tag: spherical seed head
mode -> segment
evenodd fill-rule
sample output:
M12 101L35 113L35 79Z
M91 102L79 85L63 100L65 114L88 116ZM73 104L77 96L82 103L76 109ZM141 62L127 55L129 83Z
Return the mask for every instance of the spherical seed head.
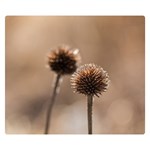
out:
M60 47L59 47L51 51L48 55L48 64L51 69L52 70L56 72L58 74L64 75L65 74L71 74L76 71L78 64L78 63L80 59L79 50L77 49L73 50L71 49L67 46L62 46Z
M107 72L103 70L104 69L94 64L86 64L78 68L76 72L71 76L71 85L74 90L74 92L81 93L81 94L94 96L95 94L98 97L103 92L107 90L109 82L109 77Z

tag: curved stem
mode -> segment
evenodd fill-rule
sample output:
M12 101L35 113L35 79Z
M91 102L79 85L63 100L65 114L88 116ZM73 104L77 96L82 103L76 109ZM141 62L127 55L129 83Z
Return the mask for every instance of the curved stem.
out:
M88 134L92 134L92 112L93 100L93 96L89 95L88 95L87 100L88 101L87 104L88 109L87 107L88 115Z
M53 93L51 99L48 104L48 108L46 116L46 120L45 129L44 133L47 134L48 134L49 130L50 123L52 110L55 100L56 94L57 94L57 90L59 86L59 81L61 76L62 75L58 74L57 75L54 87Z

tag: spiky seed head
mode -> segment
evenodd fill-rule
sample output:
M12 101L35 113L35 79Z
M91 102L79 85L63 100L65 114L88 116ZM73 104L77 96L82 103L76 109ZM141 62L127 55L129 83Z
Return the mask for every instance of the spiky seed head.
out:
M94 96L95 94L98 97L103 92L107 90L109 82L109 78L108 73L101 68L101 67L94 64L86 64L78 68L76 72L71 76L71 86L74 90L74 92L81 93L81 94Z
M57 72L55 73L63 75L66 74L71 74L76 71L78 64L78 63L80 60L79 50L78 49L74 49L74 50L69 48L69 47L64 45L62 46L61 46L57 48L52 50L48 55L48 64L52 71Z

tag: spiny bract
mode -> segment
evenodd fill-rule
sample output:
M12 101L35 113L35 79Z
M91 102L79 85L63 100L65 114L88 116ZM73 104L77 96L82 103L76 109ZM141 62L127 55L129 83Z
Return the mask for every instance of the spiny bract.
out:
M75 71L76 71L78 63L78 62L80 59L79 50L77 49L73 50L71 49L67 46L63 46L59 47L51 51L48 55L48 63L50 68L57 73L62 75L67 74L71 74Z
M101 68L101 67L94 64L86 64L78 68L76 72L71 76L71 85L74 90L74 92L80 93L86 95L92 95L92 96L96 95L98 97L102 92L106 91L108 87L109 79L108 73Z

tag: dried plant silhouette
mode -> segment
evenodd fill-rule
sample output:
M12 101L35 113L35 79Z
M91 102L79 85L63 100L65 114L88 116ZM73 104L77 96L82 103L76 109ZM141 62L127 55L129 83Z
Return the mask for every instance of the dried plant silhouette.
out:
M52 110L55 100L56 96L58 92L58 89L60 85L60 79L61 79L63 75L69 75L73 73L77 69L78 63L80 59L79 50L77 49L72 50L69 46L63 45L51 51L48 55L48 64L51 70L55 72L56 74L56 76L54 86L53 93L51 98L48 104L48 109L46 114L46 118L45 129L44 133L47 134L49 133L50 124L51 118Z
M71 85L75 92L83 94L87 96L87 105L88 123L88 134L92 134L92 115L93 97L95 96L99 97L99 95L100 95L107 90L109 82L109 77L107 72L103 70L104 69L94 64L86 64L77 69L77 71L72 75L71 80Z
M55 60L53 51L57 51L63 43L72 46L64 49L79 48L82 59L82 65L92 63L99 65L108 72L111 82L107 92L105 92L98 98L95 94L93 104L93 134L145 134L145 16L69 16L11 16L5 16L5 103L5 134L44 134L47 112L49 108L53 112L50 113L50 121L48 126L49 134L83 134L87 133L87 96L71 92L71 87L68 82L71 76L60 73L59 81L57 87L52 110L49 107L52 99L59 71L49 65L48 55L54 56L51 62ZM43 67L47 64L47 68Z

